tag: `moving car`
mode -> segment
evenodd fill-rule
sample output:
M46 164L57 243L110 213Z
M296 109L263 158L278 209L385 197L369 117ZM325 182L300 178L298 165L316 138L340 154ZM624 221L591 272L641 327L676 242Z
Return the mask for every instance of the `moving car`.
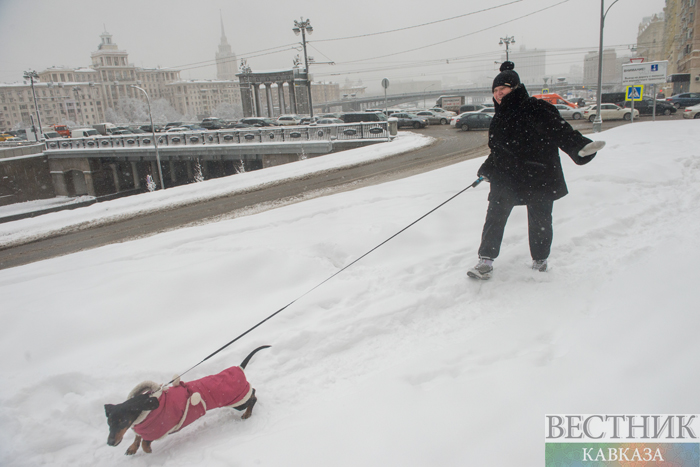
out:
M43 133L44 140L45 139L51 139L62 138L62 136L56 132L54 131L47 131Z
M204 118L200 124L201 128L212 130L216 130L221 129L225 127L226 122L219 118L213 117Z
M608 120L622 119L627 120L631 120L632 114L631 109L626 109L614 104L601 104L601 117L603 121ZM597 111L597 106L591 106L583 109L583 117L592 122L596 119ZM639 115L639 112L636 108L634 111L634 116L636 119Z
M566 119L571 119L578 120L583 117L583 111L580 109L575 109L563 104L556 104L555 106L559 112L562 117Z
M386 115L382 112L351 112L342 114L339 118L346 123L371 122L387 121L388 119Z
M700 104L697 105L688 107L687 106L683 113L683 118L685 118L700 119Z
M296 115L282 115L278 117L276 121L277 125L284 126L295 125L299 125L301 121L301 117L300 117Z
M84 128L78 129L71 130L71 138L78 138L93 137L100 136L100 133L96 129L92 128Z
M60 125L56 124L58 125L53 125L53 129L62 136L65 137L70 138L71 136L71 132L67 125Z
M634 101L634 108L639 111L640 114L653 114L654 99L645 98L640 101ZM670 115L676 112L677 110L675 106L665 101L656 100L656 114ZM626 101L624 105L625 108L631 108L631 101Z
M450 118L446 115L442 114L438 114L432 111L424 110L426 111L420 111L415 113L418 117L425 118L429 124L438 124L445 125L449 123Z
M259 127L276 126L276 122L274 119L262 117L248 117L240 120L239 123L247 124L252 126Z
M468 112L460 115L455 121L455 127L466 131L472 129L484 128L488 129L491 123L493 117L490 113L484 112Z
M9 134L10 133L0 133L0 141L5 141L11 138L14 138L14 136Z
M343 120L336 118L321 118L315 123L320 125L327 124L344 124Z
M673 105L678 109L681 108L695 105L700 104L700 93L680 93L682 94L673 95L665 100Z
M392 118L396 118L398 121L398 128L405 127L412 127L416 129L425 128L428 124L428 120L424 117L420 117L415 114L403 112L392 114Z

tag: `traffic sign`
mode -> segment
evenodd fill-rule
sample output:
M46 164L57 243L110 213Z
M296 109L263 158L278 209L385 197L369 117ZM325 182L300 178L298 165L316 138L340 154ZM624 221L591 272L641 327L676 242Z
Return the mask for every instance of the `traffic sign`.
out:
M633 86L626 86L626 94L625 101L641 101L642 99L644 85L637 85Z
M649 62L625 64L622 65L622 85L643 84L661 84L666 83L668 61L658 61L654 62Z
M386 89L388 88L390 84L388 79L387 78L383 78L381 84L384 89Z
M542 94L547 94L549 93L549 89L547 88L543 88L542 90Z

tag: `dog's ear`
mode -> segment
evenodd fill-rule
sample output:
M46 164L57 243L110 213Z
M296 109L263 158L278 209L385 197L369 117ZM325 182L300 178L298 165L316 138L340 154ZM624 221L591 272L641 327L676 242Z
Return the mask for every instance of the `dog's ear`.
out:
M154 397L148 397L146 401L146 408L143 410L154 410L158 408L159 406L159 402L158 398Z
M115 406L111 404L106 404L104 405L105 411L105 413L108 418L111 414L112 413Z
M143 411L146 410L156 410L159 406L159 401L157 397L152 397L148 394L142 394L135 397L129 401L132 409L135 409Z

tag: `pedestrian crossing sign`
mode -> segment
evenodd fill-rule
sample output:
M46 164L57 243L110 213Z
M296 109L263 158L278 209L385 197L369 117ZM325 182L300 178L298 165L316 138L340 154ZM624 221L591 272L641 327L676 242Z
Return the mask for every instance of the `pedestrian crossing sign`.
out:
M626 87L626 96L625 101L642 101L643 91L644 85L632 85Z

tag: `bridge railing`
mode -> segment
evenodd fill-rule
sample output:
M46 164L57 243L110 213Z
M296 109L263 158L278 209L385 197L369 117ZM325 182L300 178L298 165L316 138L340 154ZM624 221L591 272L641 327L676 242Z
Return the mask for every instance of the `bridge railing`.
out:
M390 139L388 122L365 122L361 123L307 126L267 127L205 131L197 131L162 133L155 133L158 140L158 146L167 148L241 144L278 143L296 143L306 141L322 141L376 139ZM46 150L73 150L80 149L91 150L123 148L128 149L150 148L154 146L152 133L135 134L64 139L52 139L45 142Z

